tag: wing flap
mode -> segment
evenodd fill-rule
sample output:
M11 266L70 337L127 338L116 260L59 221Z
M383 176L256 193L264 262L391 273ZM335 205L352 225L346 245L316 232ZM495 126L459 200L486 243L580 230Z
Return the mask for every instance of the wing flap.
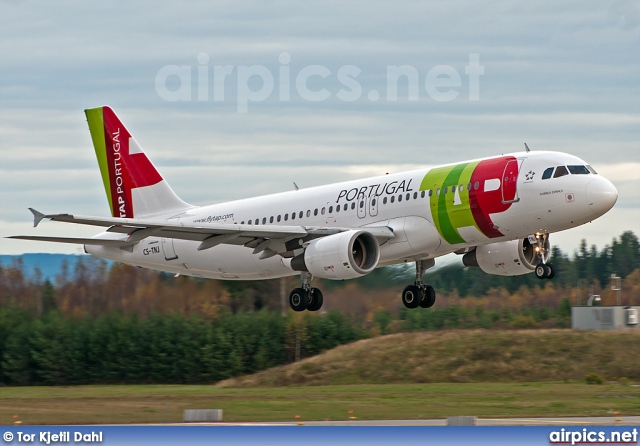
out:
M319 238L355 229L363 230L369 232L382 242L394 237L393 231L388 227L328 227L228 224L218 224L194 225L174 220L164 220L106 217L78 216L70 214L44 214L29 207L33 214L35 227L43 219L62 222L103 227L110 233L128 235L126 239L119 240L94 238L66 238L31 236L18 236L10 237L31 240L94 245L117 246L131 246L150 236L201 242L197 250L204 250L222 244L244 245L255 249L257 253L269 250L265 255L269 255L273 252L281 253L287 251L286 244L290 240Z

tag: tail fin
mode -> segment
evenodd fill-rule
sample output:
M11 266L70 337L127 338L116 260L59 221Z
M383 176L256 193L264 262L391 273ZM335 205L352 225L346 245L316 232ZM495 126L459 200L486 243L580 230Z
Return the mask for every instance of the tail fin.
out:
M186 209L192 207L181 200L172 190L110 107L104 106L85 110L88 123L111 211L113 217L135 218L166 214Z

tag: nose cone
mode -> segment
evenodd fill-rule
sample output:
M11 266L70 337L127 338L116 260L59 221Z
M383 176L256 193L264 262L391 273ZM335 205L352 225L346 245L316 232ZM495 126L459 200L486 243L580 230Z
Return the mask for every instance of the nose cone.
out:
M617 190L611 182L605 178L600 176L595 176L586 186L586 196L588 204L592 207L593 211L601 215L610 210L616 202L618 197Z

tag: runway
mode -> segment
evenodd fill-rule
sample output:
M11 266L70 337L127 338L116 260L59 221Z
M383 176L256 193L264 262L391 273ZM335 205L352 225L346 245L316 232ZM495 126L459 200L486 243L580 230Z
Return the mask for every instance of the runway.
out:
M554 418L527 418L477 419L477 426L597 426L640 426L640 416L613 416L611 417L576 417ZM295 421L291 422L257 422L235 423L222 422L208 423L188 423L195 425L228 426L447 426L447 419L400 420L356 420Z

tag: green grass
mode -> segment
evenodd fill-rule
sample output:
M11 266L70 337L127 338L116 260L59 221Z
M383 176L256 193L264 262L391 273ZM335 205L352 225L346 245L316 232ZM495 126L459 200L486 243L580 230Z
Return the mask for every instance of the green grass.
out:
M640 415L640 387L619 384L593 385L578 383L466 383L462 384L441 383L437 384L418 384L306 386L277 388L222 388L214 386L102 386L1 388L0 393L0 424L11 424L15 413L25 425L42 424L88 424L181 422L183 409L222 408L225 421L296 421L295 416L299 414L302 420L347 420L351 415L361 419L405 419L438 418L457 415L474 415L485 418L575 416L610 416L616 411L623 415Z
M600 416L613 415L616 410L622 415L640 415L640 387L631 384L640 382L640 330L621 332L583 332L566 330L500 331L470 330L395 334L356 342L294 364L208 386L152 385L52 387L0 387L0 424L11 424L15 413L24 424L117 424L181 422L184 409L223 409L225 421L294 421L297 414L304 420L348 420L351 415L361 419L406 419L439 418L458 415L473 415L484 418ZM601 376L606 380L604 385L587 385L584 378L591 372Z
M219 385L233 387L258 387L302 385L417 383L528 382L583 381L588 374L596 374L608 380L617 380L624 377L634 381L640 381L640 330L590 332L570 330L454 330L448 331L403 333L373 338L338 347L323 354L290 365L278 367L252 375L228 380Z

